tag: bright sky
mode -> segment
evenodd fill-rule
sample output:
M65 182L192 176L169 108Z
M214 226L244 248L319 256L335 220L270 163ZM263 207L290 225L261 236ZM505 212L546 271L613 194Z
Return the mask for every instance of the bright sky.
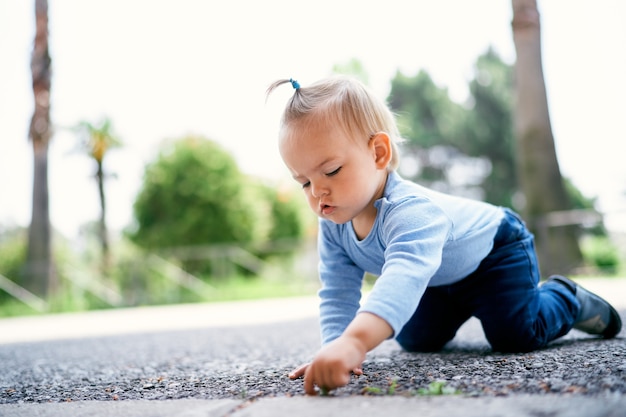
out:
M81 224L98 219L99 212L94 163L75 150L77 139L61 129L83 120L95 123L107 115L126 146L110 153L105 168L117 177L106 182L109 226L119 230L131 222L133 200L140 186L144 165L154 159L162 140L196 133L217 141L231 152L244 172L272 179L289 179L277 153L275 141L280 109L291 92L287 85L265 102L265 88L276 79L294 77L304 86L330 74L332 67L357 57L369 72L371 85L383 99L388 95L390 83L397 69L410 76L425 68L439 85L448 88L454 100L463 100L476 58L491 44L506 62L513 63L515 56L510 26L512 2L503 0L440 0L436 1L390 0L381 3L352 0L323 0L304 2L281 0L204 1L200 0L49 0L50 34L52 65L52 120L58 127L49 154L49 180L52 225L68 236L74 236ZM587 196L599 196L599 208L610 213L626 207L626 182L624 104L626 93L626 3L622 0L538 0L542 21L544 68L552 122L561 169ZM0 224L29 225L32 187L32 149L28 139L28 127L33 108L29 66L34 34L34 0L0 0ZM626 230L626 213L608 216L610 225Z

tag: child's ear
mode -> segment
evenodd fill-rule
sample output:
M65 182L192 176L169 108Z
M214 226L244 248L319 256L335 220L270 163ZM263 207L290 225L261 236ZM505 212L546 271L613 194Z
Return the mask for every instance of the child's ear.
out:
M391 140L388 134L384 132L379 132L374 135L371 139L370 146L372 146L375 154L375 161L377 168L382 169L386 169L392 158L392 153Z

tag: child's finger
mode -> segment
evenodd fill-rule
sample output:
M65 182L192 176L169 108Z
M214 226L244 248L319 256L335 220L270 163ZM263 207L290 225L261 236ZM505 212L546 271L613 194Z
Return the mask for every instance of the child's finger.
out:
M291 379L295 379L299 378L305 374L306 370L309 365L308 363L301 365L288 374L289 378Z
M315 387L314 378L312 371L312 367L311 369L310 365L306 371L304 379L304 389L307 395L316 395Z

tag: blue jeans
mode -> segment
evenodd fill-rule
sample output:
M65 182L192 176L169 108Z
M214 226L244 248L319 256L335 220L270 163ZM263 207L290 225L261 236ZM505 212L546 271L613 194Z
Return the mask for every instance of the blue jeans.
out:
M396 338L398 342L405 350L427 352L440 350L454 337L460 326L473 315L480 320L486 337L494 351L505 352L527 352L545 347L549 342L564 335L571 329L578 314L579 304L574 295L561 283L548 281L539 286L539 272L533 237L517 214L508 209L495 237L493 249L474 272L459 282L444 286L428 287L415 313Z

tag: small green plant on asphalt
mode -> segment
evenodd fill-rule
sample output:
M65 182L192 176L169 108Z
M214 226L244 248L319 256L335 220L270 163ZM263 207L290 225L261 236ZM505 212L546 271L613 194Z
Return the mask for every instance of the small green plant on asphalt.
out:
M389 387L387 393L388 395L392 395L395 394L397 386L397 379L396 381L395 379L390 382Z
M397 385L397 381L398 380L394 379L389 381L389 386L386 391L384 391L380 388L376 387L366 387L363 389L363 393L367 394L386 395L393 395L396 393Z
M366 394L375 394L377 395L382 394L382 390L381 389L377 387L372 387L368 386L363 389L363 393Z
M460 394L460 391L452 387L446 386L446 381L432 381L427 388L421 388L417 390L416 395L428 396L441 395L449 395Z

